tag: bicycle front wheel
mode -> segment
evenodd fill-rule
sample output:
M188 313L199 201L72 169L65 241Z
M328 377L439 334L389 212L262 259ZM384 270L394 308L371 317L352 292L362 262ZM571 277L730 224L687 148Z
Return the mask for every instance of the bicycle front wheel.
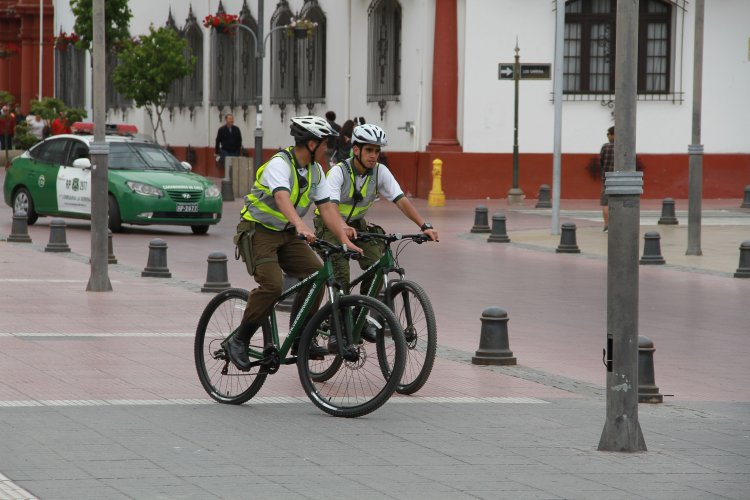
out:
M369 316L379 318L392 333L388 338L388 348L383 352L390 357L387 363L391 370L387 372L381 369L376 345L364 342L346 347L347 353L343 358L336 352L325 356L325 361L309 359L309 348L314 345L324 345L323 340L337 332L332 332L334 306L330 302L313 315L301 337L297 362L300 379L305 392L315 405L327 413L341 417L357 417L368 414L383 405L393 393L401 378L406 358L406 344L399 324L390 309L381 302L366 296L351 295L339 298L338 306L344 325L353 323L346 318L354 318L363 313ZM345 341L347 337L346 332L340 332L339 339ZM326 373L326 377L321 377L321 373Z
M240 325L249 295L247 290L234 288L225 290L219 293L208 303L201 316L196 332L194 354L197 372L202 385L211 398L219 402L229 404L241 404L252 398L262 386L267 376L265 368L257 366L246 372L239 370L229 359L222 345L223 341ZM250 343L251 360L258 360L262 355L263 348L271 341L270 325L265 321L260 331L255 332Z
M403 375L396 391L401 394L413 394L424 386L432 370L436 353L437 341L436 320L430 300L422 287L413 281L400 280L393 283L386 292L386 299L393 311L404 333L407 346L407 357ZM378 337L378 345L379 353L387 350L389 346L384 341L387 337L388 331L383 335ZM378 358L385 362L391 358L381 353ZM385 371L390 371L390 366L385 363L382 367Z

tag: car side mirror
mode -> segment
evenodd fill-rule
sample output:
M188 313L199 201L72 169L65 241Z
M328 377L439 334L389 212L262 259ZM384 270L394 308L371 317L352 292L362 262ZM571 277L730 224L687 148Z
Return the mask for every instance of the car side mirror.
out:
M192 171L192 167L191 164L185 161L182 161L181 164L187 171Z
M90 169L92 166L91 161L87 158L79 158L73 161L73 167L84 169Z

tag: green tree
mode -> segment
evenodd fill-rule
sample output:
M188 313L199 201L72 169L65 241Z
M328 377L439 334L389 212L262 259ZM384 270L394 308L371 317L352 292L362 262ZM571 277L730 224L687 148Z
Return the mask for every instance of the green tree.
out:
M129 28L129 22L132 17L132 13L128 5L128 0L106 0L104 5L105 13L105 42L107 47L117 47L130 39ZM80 48L90 50L93 42L93 0L70 0L71 9L75 17L74 30L80 38L76 45Z
M186 58L187 42L181 38L171 29L164 27L156 29L151 25L149 35L142 36L139 40L126 43L120 53L120 63L113 72L112 79L115 89L123 95L133 100L138 107L145 107L155 134L161 129L164 144L166 144L166 137L162 121L162 117L170 87L174 81L192 73L195 63L195 57Z

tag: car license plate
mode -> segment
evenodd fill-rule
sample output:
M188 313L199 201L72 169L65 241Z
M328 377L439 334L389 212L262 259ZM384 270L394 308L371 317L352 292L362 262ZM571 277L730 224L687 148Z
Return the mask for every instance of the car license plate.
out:
M198 204L177 204L176 207L176 211L179 213L193 213L198 212Z

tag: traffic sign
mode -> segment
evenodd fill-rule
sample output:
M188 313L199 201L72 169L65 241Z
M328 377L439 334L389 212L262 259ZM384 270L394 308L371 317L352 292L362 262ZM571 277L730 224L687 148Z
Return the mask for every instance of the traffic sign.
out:
M539 64L520 64L520 72L519 79L523 80L530 79L551 79L551 64L545 63ZM498 78L501 80L514 80L514 63L499 63L498 74Z

